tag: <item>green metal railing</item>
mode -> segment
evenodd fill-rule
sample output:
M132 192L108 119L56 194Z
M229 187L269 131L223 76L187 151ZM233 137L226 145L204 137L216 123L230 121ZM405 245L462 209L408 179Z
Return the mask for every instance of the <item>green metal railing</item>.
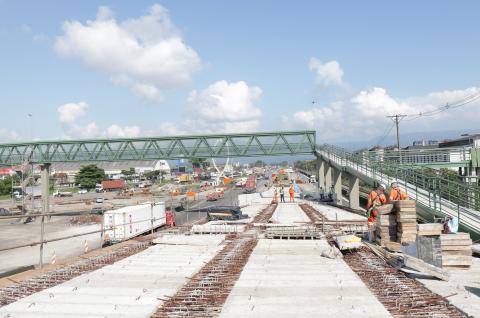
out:
M415 149L401 149L400 151L390 150L377 150L365 151L358 153L372 161L380 161L387 162L391 164L414 165L439 168L444 167L463 167L469 165L471 161L471 148L467 147L456 147L452 148Z
M433 211L441 215L450 215L458 217L460 221L476 231L480 231L480 190L479 186L466 184L423 173L418 165L402 165L380 160L362 153L353 153L341 148L330 145L322 145L317 147L317 153L324 158L335 162L344 167L349 167L374 180L385 183L388 185L392 182L396 181L405 189L410 197L416 200L418 204Z

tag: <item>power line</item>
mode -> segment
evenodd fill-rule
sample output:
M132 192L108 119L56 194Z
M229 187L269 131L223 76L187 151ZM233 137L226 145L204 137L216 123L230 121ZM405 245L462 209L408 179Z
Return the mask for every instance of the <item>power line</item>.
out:
M432 110L424 112L421 112L417 114L412 114L406 116L411 117L405 121L412 121L421 117L428 117L436 115L451 109L455 109L469 104L479 99L480 99L480 92L478 93L472 94L459 101L455 102L452 104L447 103L444 105Z
M383 133L376 144L377 145L381 145L381 144L387 136L388 136L395 124L392 121L391 125L387 126Z

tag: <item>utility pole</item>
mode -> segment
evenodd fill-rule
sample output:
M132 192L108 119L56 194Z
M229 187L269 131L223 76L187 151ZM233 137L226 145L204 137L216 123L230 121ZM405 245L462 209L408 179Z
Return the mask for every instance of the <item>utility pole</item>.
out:
M392 119L394 122L396 126L396 131L397 147L399 155L399 162L402 163L401 153L400 148L399 127L399 123L403 118L407 117L407 115L395 114L397 115L385 116L388 118Z

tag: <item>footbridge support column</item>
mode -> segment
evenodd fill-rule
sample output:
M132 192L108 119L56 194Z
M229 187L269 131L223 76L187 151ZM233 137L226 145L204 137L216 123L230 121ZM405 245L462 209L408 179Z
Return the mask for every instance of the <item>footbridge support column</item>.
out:
M342 205L342 171L337 169L333 169L333 182L334 198L334 202L335 204Z
M319 189L322 188L325 190L325 162L319 158L317 158L318 177L318 187Z
M358 209L360 208L359 199L360 195L359 186L359 178L352 175L349 175L349 207L353 209Z
M327 162L325 169L325 189L327 192L331 191L332 185L332 167Z

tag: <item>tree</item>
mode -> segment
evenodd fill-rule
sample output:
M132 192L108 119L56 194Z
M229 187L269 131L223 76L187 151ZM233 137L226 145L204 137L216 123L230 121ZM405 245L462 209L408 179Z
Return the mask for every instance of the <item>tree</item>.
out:
M204 169L208 166L208 162L206 158L192 158L189 160L194 168L200 168Z
M254 166L257 167L262 167L266 166L266 163L265 162L261 160L257 160L256 162L255 160Z
M159 170L153 170L155 171L150 171L145 173L144 176L149 180L154 181L158 180L161 174L161 171Z
M133 168L128 169L130 170L121 170L121 174L124 175L126 180L131 180L133 176L134 174L135 176L135 169Z
M4 195L9 194L12 192L12 178L14 183L17 183L19 180L18 176L13 176L13 177L9 175L10 176L6 176L4 179L0 180L0 195Z
M93 165L87 165L82 167L75 177L75 182L83 188L91 189L95 187L97 183L101 183L101 181L106 180L106 176L104 170L92 164Z

